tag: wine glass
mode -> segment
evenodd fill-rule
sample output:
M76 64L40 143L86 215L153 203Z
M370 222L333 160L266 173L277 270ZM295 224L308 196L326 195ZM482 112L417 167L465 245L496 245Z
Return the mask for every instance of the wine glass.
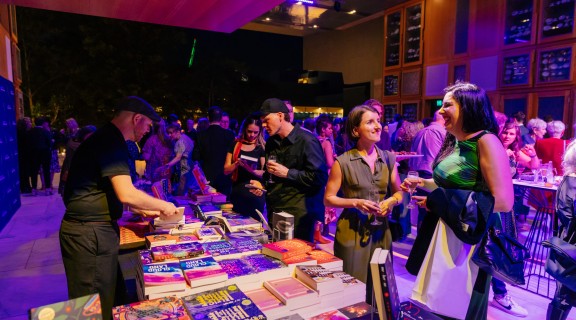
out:
M516 167L516 171L518 176L518 180L520 180L522 174L526 168L526 166L521 162L517 162Z
M378 206L380 201L380 197L379 190L375 188L374 189L370 189L368 193L367 200L368 200L374 203ZM378 215L376 215L375 214L374 219L370 224L375 226L378 225L382 225L382 222L378 220Z
M416 190L417 184L419 177L419 175L417 171L409 171L406 178L410 183L409 184L409 195L410 199L409 203L406 208L410 209L415 208L414 204L410 201L412 201L412 196L415 190Z
M275 162L277 161L277 159L276 155L272 154L270 154L268 158L268 163ZM273 176L271 172L269 170L269 176L268 183L274 183Z

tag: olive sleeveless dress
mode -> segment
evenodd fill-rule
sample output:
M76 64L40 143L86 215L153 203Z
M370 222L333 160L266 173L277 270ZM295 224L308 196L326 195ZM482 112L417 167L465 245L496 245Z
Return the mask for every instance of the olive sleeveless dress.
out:
M476 266L471 260L476 245L468 245L459 240L448 226L440 218L425 258L417 277L411 299L426 305L431 311L443 316L459 319L487 319L488 296L490 283L490 277ZM483 131L466 141L457 141L453 153L444 158L434 169L433 178L438 187L478 191L489 191L480 169L478 151L478 140L490 131Z

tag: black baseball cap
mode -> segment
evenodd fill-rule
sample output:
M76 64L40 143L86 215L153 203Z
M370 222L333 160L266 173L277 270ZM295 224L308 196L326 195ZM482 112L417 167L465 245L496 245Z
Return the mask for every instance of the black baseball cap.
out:
M279 113L277 112L285 113L289 113L288 107L286 105L282 100L275 98L269 98L264 101L260 109L257 113L258 115L263 116L267 115L271 113Z
M129 111L141 114L146 116L153 121L158 122L161 120L161 117L157 114L152 106L142 98L135 96L129 96L120 100L117 106L118 110Z

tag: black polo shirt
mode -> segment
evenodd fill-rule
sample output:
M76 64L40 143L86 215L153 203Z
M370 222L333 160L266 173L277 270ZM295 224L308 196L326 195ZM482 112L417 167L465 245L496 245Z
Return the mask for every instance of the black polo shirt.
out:
M121 131L112 123L108 123L98 130L79 146L72 160L67 181L65 187L63 198L66 206L66 217L82 221L107 221L120 219L123 211L123 205L117 197L110 180L110 176L123 175L130 176L128 149Z
M287 178L281 178L273 176L274 183L267 183L266 201L268 210L269 222L273 212L285 211L295 216L296 221L306 214L311 214L318 220L323 220L325 208L323 204L324 191L328 177L325 157L320 143L316 136L309 132L304 130L297 124L284 140L277 134L269 138L265 146L266 160L271 153L277 156L277 162L283 165L289 169ZM268 182L269 175L266 170L263 180Z

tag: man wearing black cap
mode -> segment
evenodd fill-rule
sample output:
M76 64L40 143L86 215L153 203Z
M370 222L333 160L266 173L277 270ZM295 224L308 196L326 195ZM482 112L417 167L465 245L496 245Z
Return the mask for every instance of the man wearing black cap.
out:
M267 170L263 178L267 183L266 203L267 203L268 220L271 221L273 213L283 211L294 215L295 219L294 237L312 242L315 222L324 219L324 213L323 196L328 177L324 154L319 140L311 133L291 124L288 109L283 101L275 98L271 98L264 101L260 110L260 114L263 126L270 136L266 144L265 150L267 162ZM251 179L251 184L261 188L261 182ZM263 191L256 189L250 189L254 194L261 195ZM268 161L270 155L276 155L276 162Z
M152 197L134 187L130 178L129 155L126 140L138 141L149 131L153 121L161 119L147 102L137 97L128 97L121 100L117 106L118 110L111 122L99 129L78 147L71 164L63 196L66 207L66 211L60 229L60 243L67 280L69 298L75 298L94 293L100 293L103 319L110 319L113 305L121 304L124 285L118 262L119 240L119 229L116 221L122 216L123 204L129 205L134 211L146 216L169 216L178 213L176 208L173 204Z

